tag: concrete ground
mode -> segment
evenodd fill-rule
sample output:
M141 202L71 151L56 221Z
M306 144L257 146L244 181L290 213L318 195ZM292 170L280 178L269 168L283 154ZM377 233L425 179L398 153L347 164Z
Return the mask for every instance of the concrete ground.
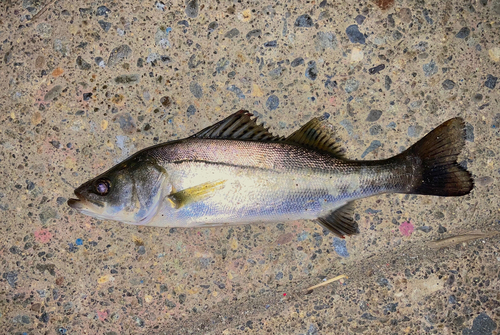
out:
M500 2L495 0L463 1L265 1L97 1L26 0L0 2L0 96L0 214L0 333L8 334L498 334L500 326L499 175L500 113L498 107L500 82ZM186 137L242 108L252 111L276 134L287 135L315 116L327 114L349 159L383 159L398 153L448 118L460 116L466 120L467 142L459 161L473 173L477 185L471 194L456 199L424 196L386 195L358 201L354 212L362 234L340 240L311 221L205 229L144 228L89 218L70 209L66 203L74 188L140 149L169 140ZM342 274L348 277L309 292L307 288Z

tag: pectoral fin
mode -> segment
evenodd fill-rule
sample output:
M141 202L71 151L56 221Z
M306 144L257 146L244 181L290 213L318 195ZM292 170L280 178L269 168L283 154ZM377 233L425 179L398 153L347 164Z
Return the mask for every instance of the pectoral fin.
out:
M209 182L205 183L195 186L179 191L174 190L166 199L171 203L172 207L178 209L191 203L200 201L205 199L211 196L214 192L223 188L226 180L220 180L222 181Z
M332 232L340 237L344 238L344 235L351 235L359 233L358 224L354 221L353 216L353 202L350 202L345 205L332 212L325 216L317 219L320 224Z

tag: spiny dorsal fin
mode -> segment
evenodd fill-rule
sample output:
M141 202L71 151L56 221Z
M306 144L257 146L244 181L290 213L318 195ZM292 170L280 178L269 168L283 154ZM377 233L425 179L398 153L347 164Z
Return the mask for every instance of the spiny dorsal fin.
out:
M319 118L315 118L311 120L299 129L286 138L285 142L297 144L307 147L327 152L338 158L343 158L343 156L340 152L340 147L338 146L333 138L333 131L330 129L331 125L326 121L326 117L321 117Z
M345 235L349 235L358 234L359 232L358 224L354 221L353 216L354 202L352 201L343 206L331 212L327 215L323 217L318 218L317 220L321 225L340 237L344 238Z
M274 135L261 125L259 125L254 121L257 119L251 119L252 114L248 111L240 110L223 120L202 130L191 137L194 138L208 138L215 139L213 138L234 139L242 140L265 141L279 141L284 139Z

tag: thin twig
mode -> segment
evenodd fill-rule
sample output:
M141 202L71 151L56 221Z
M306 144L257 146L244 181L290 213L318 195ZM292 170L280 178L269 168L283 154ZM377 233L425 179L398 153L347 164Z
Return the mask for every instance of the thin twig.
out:
M30 22L33 22L43 14L56 0L52 0L47 4L36 14L31 18Z
M307 289L306 290L306 291L310 291L323 286L327 285L331 283L339 280L345 278L345 279L349 278L345 275L340 275L333 278L316 285L311 287Z

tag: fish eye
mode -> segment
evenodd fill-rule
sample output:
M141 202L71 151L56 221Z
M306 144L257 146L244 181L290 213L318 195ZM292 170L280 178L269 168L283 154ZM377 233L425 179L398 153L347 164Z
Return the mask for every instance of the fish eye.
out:
M95 190L98 194L103 196L107 194L109 194L108 193L110 189L110 181L105 179L99 179L95 184Z

